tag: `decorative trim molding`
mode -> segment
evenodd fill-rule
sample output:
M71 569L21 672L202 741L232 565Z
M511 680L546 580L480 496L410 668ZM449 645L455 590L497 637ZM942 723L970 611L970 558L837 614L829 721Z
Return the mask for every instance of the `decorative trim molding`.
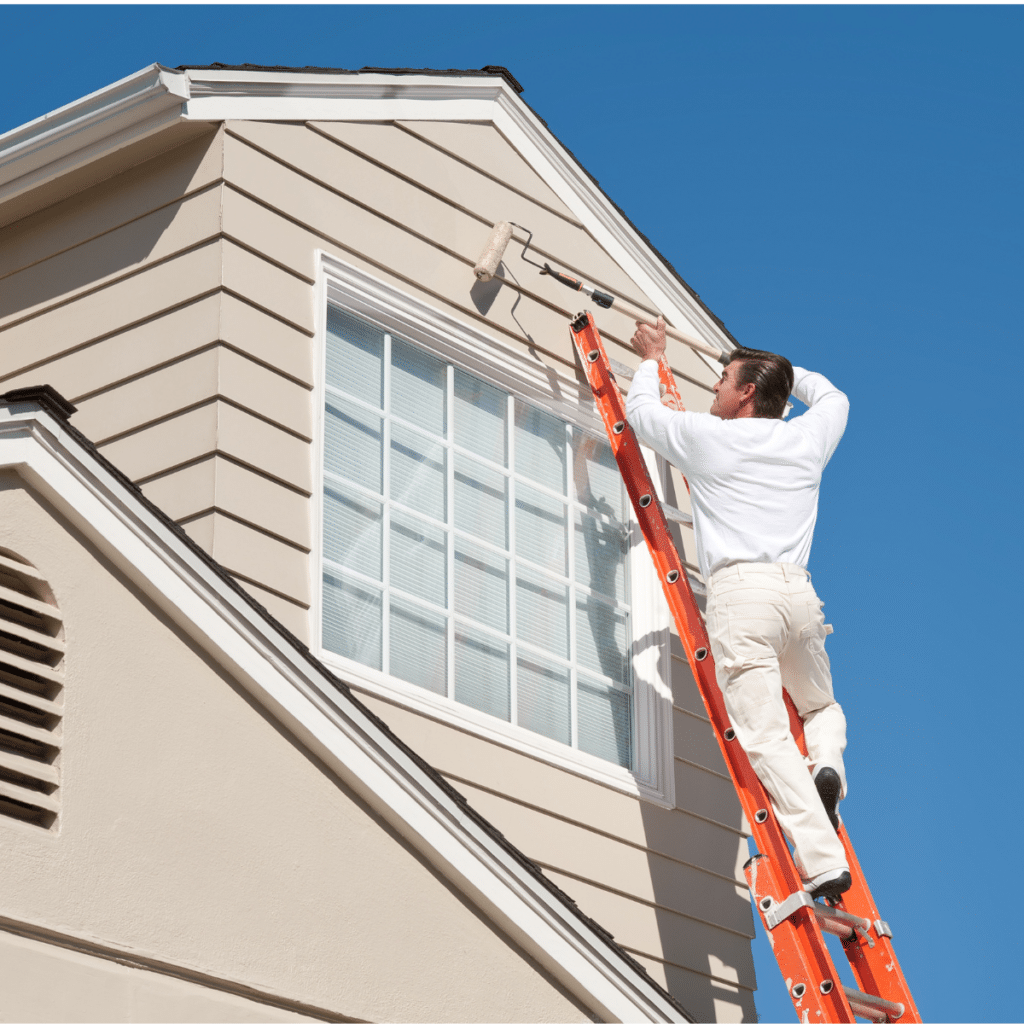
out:
M668 995L599 930L572 912L442 781L343 689L338 689L328 671L289 642L273 620L257 611L228 580L69 428L33 402L0 406L0 468L14 471L96 546L241 684L252 697L317 756L507 934L598 1017L614 1020L686 1020Z

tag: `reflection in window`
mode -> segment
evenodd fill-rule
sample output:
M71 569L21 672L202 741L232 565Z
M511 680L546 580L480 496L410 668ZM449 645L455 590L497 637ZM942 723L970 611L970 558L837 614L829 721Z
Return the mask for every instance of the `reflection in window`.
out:
M328 650L534 732L629 768L634 759L626 516L623 484L606 442L331 305L328 314L324 487L323 646Z

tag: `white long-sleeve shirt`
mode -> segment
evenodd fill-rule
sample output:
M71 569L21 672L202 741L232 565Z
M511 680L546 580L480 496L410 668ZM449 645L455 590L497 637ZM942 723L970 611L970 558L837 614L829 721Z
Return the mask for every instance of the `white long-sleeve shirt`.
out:
M821 375L794 366L794 397L810 406L805 413L790 420L750 418L724 420L710 414L669 410L660 401L657 361L645 360L635 375L626 402L627 417L638 438L678 467L689 481L699 567L705 578L719 569L737 562L793 563L807 568L816 516L821 475L845 429L849 406L848 398Z

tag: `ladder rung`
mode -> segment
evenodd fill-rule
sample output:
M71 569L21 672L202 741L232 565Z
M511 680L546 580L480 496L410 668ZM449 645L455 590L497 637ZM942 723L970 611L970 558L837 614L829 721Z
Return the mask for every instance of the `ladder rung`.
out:
M851 938L857 929L867 933L871 927L871 923L868 919L860 917L814 902L813 909L821 928L844 939Z
M618 377L628 380L632 380L636 372L626 365L609 357L608 362L613 373Z
M693 523L693 519L691 515L682 511L677 508L666 503L662 503L662 509L664 514L667 519L692 527Z
M843 990L854 1013L875 1021L894 1021L903 1015L905 1008L903 1004L890 1001L844 985Z

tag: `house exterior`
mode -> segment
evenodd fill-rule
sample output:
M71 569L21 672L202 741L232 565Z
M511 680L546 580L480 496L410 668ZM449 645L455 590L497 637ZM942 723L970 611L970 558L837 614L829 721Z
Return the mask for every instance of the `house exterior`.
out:
M0 839L8 880L0 893L1 971L19 1019L389 1019L394 1020L753 1019L752 913L743 877L747 829L573 354L566 322L588 302L519 257L552 264L726 349L726 331L528 107L509 72L153 67L0 137L0 573L10 609L0 621ZM715 363L673 342L668 353L688 409L709 408ZM496 221L517 224L497 279L478 283L472 271ZM629 365L632 322L614 308L594 311L611 357ZM684 482L651 455L650 465L668 501L687 509ZM692 534L682 527L676 541L693 564Z

